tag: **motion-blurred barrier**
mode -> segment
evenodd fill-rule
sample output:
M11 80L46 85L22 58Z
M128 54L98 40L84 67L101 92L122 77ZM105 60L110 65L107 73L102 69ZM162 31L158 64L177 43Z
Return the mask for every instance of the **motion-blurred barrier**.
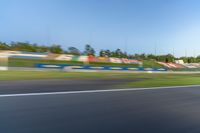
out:
M42 53L32 52L28 52L14 51L0 51L0 55L6 56L12 58L18 58L33 59L42 59L47 57L48 55L48 53Z
M110 71L114 70L121 71L167 71L167 69L163 68L152 68L136 67L119 67L105 66L101 66L95 67L97 66L83 65L69 65L61 64L57 65L56 63L56 65L52 64L36 64L36 67L39 68L47 68L58 69L73 70L105 70Z
M4 55L10 58L14 58L31 59L45 59L50 60L67 61L84 62L99 62L112 63L116 63L133 64L142 64L142 62L134 59L121 58L109 57L98 57L90 55L91 56L84 55L80 55L62 54L44 53L31 52L13 51L2 50L1 52L0 50L0 54Z
M8 70L8 56L5 55L0 53L0 70Z
M172 63L173 62L168 63L162 62L157 62L160 64L168 68L188 68L182 64Z

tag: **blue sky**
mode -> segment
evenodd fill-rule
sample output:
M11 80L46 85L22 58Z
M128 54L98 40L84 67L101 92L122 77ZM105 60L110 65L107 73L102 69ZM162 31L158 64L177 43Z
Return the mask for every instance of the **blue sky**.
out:
M173 49L176 56L184 56L187 50L187 56L200 55L200 0L0 0L0 40L4 42L19 41L27 41L34 43L49 45L54 43L62 45L62 47L66 49L70 46L74 46L82 50L83 50L85 44L90 44L98 51L101 49L109 49L113 50L119 48L125 50L129 53L155 53L155 47L157 47L157 54L173 53Z

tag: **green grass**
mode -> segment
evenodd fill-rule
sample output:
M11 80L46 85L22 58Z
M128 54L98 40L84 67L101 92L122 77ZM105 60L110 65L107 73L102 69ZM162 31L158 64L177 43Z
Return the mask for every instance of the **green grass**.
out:
M139 76L137 76L141 78L145 79L137 82L131 82L126 85L126 87L158 87L169 86L173 86L190 85L200 85L200 74L147 74L145 75L143 74Z
M200 68L180 68L176 69L174 68L170 70L177 71L200 71Z
M41 64L39 63L44 64L66 64L79 65L83 65L83 62L79 62L67 61L61 61L49 60L33 59L25 59L13 58L9 58L8 62L8 66L13 67L34 67L36 63L37 64Z
M80 65L84 65L84 63L83 62L67 61L63 61L49 60L33 59L25 59L13 58L9 58L8 65L8 66L13 67L34 67L36 63L37 65L38 63L49 64L63 64ZM111 63L95 62L91 62L90 65L93 66L124 66L137 67L140 65L136 64L127 64L119 63L121 64L115 63ZM153 61L144 61L144 62L143 66L146 67L156 67L160 68L163 67L163 66Z
M0 80L25 80L42 79L61 79L84 78L110 78L108 77L113 78L118 77L119 74L117 73L96 73L90 72L86 73L82 72L72 72L54 71L0 71Z
M51 71L52 72L46 71L0 71L0 80L19 80L48 79L88 79L92 78L92 79L96 78L119 79L129 79L130 82L125 84L120 85L119 87L123 88L138 87L153 87L170 86L191 85L200 85L200 74L158 74L148 73L150 74L144 73L110 73L106 72L96 73L91 72L87 73L81 72L71 72Z
M146 67L151 67L164 68L164 66L160 64L159 64L156 62L152 60L144 60L143 62L143 66Z

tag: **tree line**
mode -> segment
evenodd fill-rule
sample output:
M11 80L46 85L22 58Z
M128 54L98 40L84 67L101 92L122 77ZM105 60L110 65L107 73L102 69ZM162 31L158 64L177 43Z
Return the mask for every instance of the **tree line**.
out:
M50 46L40 45L34 43L34 44L27 42L14 42L8 43L0 42L0 50L10 50L15 51L34 52L45 52L59 54L64 54L83 55L91 55L95 56L95 55L103 57L108 57L125 58L141 60L152 60L166 62L173 62L176 60L180 59L188 63L200 62L200 56L194 57L183 57L177 58L171 54L162 55L146 54L145 53L141 54L127 54L127 52L120 50L122 49L117 49L113 51L106 49L103 50L103 49L98 53L96 53L96 52L92 46L88 44L85 45L84 51L80 51L78 48L74 47L68 47L68 49L66 50L61 47L61 45L54 44Z

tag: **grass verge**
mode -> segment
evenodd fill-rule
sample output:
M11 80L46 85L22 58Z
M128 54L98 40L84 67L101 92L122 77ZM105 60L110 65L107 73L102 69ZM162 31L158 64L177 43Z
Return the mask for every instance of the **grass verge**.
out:
M141 81L135 82L131 82L126 85L126 87L157 87L172 86L176 86L193 85L200 85L200 74L148 74L144 75L140 75L139 77L144 79L146 79Z
M129 79L130 82L122 85L118 87L124 88L139 87L155 87L170 86L191 85L200 85L200 74L155 74L151 73L147 74L143 73L108 73L104 72L98 73L90 72L86 73L82 72L65 72L51 71L53 72L45 71L0 71L0 79L1 81L16 80L29 80L38 79L36 80L45 79L80 79L95 78L120 79Z

